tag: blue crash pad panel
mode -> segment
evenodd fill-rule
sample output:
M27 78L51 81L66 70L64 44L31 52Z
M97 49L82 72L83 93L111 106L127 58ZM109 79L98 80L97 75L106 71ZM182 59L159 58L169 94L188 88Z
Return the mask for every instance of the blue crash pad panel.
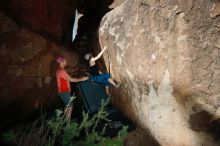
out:
M88 81L79 82L77 85L78 91L79 89L80 96L82 99L85 106L86 110L88 113L92 113L98 111L100 109L102 100L104 100L104 102L106 102L108 98L106 93L105 86L103 85L97 84L91 81L92 80L86 80Z

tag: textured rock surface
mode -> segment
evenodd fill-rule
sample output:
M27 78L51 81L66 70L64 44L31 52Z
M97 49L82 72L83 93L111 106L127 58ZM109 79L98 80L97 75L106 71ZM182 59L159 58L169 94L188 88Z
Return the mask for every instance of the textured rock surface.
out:
M113 102L120 109L129 117L143 127L145 130L150 132L161 145L166 146L216 146L220 143L213 138L217 131L213 130L213 120L219 119L220 95L220 32L219 1L211 1L191 0L179 1L175 0L171 1L139 0L127 0L123 3L103 17L99 32L100 41L102 49L107 46L108 50L104 57L107 67L111 64L111 72L113 77L123 83L119 89L114 89L115 98Z
M86 17L83 17L84 21L90 20L89 25L86 23L84 28L81 28L87 30L92 28L99 24L101 17L98 15L104 15L99 12L106 8L106 6L114 0L102 0L101 2L98 0L36 0L8 0L6 1L0 1L0 7L8 17L9 16L17 23L32 31L34 31L49 38L50 39L57 42L69 47L71 46L72 38L72 30L74 22L75 12L76 7L81 13L85 14Z
M59 41L70 41L71 39L71 32L72 28L74 21L73 22L74 12L74 8L78 5L75 5L76 2L80 5L82 1L72 0L73 6L68 4L65 0L12 0L9 0L5 1L1 1L0 4L0 9L1 7L8 16L9 16L16 22L27 28L39 33L43 34ZM69 34L66 33L70 32Z
M15 122L23 121L24 119L38 111L42 108L44 109L53 106L58 103L57 92L55 81L55 59L58 55L62 55L66 57L71 67L75 67L78 63L78 57L75 53L71 53L49 41L38 35L30 32L24 29L19 28L18 26L9 19L0 13L0 64L1 68L0 75L0 89L0 126L10 125Z
M137 129L133 131L128 133L128 134L125 140L124 145L125 146L160 146L151 135L150 136L148 132L148 134L143 130L139 128L135 128Z

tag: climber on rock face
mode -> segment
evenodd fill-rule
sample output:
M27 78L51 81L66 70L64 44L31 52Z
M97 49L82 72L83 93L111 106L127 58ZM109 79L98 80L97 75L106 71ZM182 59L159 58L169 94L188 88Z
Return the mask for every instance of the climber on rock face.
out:
M106 93L110 96L109 89L109 85L111 84L115 87L117 88L121 85L118 83L114 82L110 75L111 74L106 73L102 73L99 69L98 65L96 63L97 60L100 59L103 54L106 50L107 48L105 47L95 58L92 54L92 53L87 54L85 55L85 59L89 61L89 64L90 68L89 68L91 79L92 81L98 84L102 84L105 85L106 89Z
M84 81L88 79L88 77L74 78L72 78L65 70L65 66L66 68L67 63L66 59L62 57L58 57L56 60L59 66L56 71L57 84L58 88L58 92L60 97L62 101L65 105L66 107L64 111L65 114L66 112L66 117L68 121L70 121L73 107L73 105L72 101L70 97L71 97L71 91L70 82L77 82Z

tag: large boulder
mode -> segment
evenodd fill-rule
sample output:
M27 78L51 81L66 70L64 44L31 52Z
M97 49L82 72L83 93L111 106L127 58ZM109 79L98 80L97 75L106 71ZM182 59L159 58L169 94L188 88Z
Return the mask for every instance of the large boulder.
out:
M78 64L79 60L76 54L56 45L45 39L39 35L18 27L15 23L5 16L0 12L0 64L1 68L0 75L0 89L0 123L1 127L6 125L10 125L17 122L22 121L31 116L37 111L44 110L58 104L57 91L55 76L55 71L56 67L55 58L61 55L67 58L70 68L76 68Z
M104 16L99 31L99 37L101 48L107 47L107 52L104 57L107 66L116 80L123 84L119 89L113 89L112 91L115 97L112 102L124 113L143 128L151 133L156 140L163 146L216 146L220 144L215 133L219 133L219 125L218 120L220 117L220 45L220 8L219 1L212 1L188 0L182 1L174 0L170 1L134 0L125 0L124 2Z

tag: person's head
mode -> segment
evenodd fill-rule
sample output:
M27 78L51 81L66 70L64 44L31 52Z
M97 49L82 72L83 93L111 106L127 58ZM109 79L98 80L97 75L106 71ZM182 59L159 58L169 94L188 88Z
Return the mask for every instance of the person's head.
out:
M60 57L57 58L56 61L59 65L61 68L65 68L65 67L67 64L67 62L65 58L60 56Z
M85 55L84 58L89 61L93 56L92 53L89 53Z

